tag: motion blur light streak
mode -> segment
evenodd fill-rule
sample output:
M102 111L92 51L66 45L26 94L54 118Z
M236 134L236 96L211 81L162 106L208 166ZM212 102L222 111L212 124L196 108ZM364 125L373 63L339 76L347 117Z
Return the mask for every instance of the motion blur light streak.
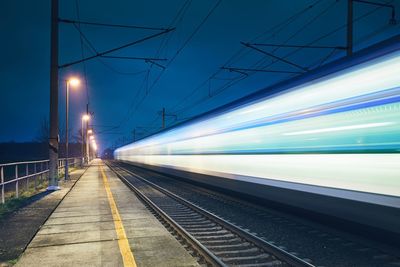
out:
M378 123L362 124L358 125L346 126L330 128L317 129L313 130L296 132L289 133L285 133L282 135L299 135L315 133L321 133L338 131L342 131L355 129L359 129L368 128L385 126L395 124L392 122L384 122L382 123Z
M165 167L245 181L249 181L249 177L264 178L262 182L258 179L257 183L269 184L273 181L280 181L331 188L336 188L394 196L399 196L400 185L399 176L400 167L398 163L400 159L397 154L309 154L284 155L172 155L168 156L156 155L126 156L124 160ZM377 204L383 204L388 198L374 198ZM355 200L372 201L367 199L360 199L356 195L347 197ZM391 204L395 207L400 208L400 200ZM336 191L332 191L331 195L335 197ZM293 189L292 185L287 185L289 189ZM305 192L311 188L303 188Z
M242 181L262 185L276 186L288 189L400 208L400 111L400 51L397 43L396 52L382 52L373 59L364 61L355 65L348 64L346 68L292 87L277 94L239 105L227 111L215 112L154 135L116 150L114 155L117 159L131 162Z

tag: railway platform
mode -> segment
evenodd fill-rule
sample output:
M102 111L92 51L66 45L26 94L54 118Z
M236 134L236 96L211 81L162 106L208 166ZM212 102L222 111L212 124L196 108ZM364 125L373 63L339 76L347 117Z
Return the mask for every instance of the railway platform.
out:
M173 237L124 183L100 160L95 160L85 173L66 196L34 237L15 266L198 266L196 259Z

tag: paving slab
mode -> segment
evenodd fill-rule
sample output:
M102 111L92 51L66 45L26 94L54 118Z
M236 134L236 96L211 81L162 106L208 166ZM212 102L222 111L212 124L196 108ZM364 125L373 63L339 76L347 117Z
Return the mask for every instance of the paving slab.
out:
M85 169L80 169L72 172L70 176L70 180L65 182L63 181L60 182L61 190L55 191L44 191L30 198L29 204L0 219L0 263L17 259L29 243L36 233L60 202L83 173Z
M199 266L196 261L153 215L127 186L100 160L96 160L66 196L33 239L15 266L133 266L126 264L126 253L123 249L123 243L126 242L128 251L133 257L134 263L138 266L183 266Z

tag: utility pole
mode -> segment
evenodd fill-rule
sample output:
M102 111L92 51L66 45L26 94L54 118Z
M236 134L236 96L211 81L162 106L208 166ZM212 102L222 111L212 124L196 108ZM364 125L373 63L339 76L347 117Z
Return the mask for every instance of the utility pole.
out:
M165 127L165 108L163 108L162 111L162 129L166 128Z
M68 180L69 178L69 136L69 126L68 128L69 120L69 81L66 81L66 128L65 126L66 131L65 148L65 154L66 152L65 159L65 180Z
M88 165L89 163L90 156L89 153L89 132L88 134L89 128L89 120L87 120L86 123L86 133L85 133L86 138L85 142L86 140L86 161ZM89 116L89 103L87 103L86 108L86 115Z
M353 0L347 0L347 56L351 56L353 51Z
M50 39L51 41L50 46L51 50L50 61L50 122L49 145L49 185L47 190L59 190L58 181L58 151L59 147L58 122L58 0L51 0L51 35Z

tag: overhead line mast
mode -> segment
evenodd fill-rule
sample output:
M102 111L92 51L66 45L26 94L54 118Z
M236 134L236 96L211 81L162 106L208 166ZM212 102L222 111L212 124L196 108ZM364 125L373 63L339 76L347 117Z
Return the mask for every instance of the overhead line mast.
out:
M49 183L48 190L59 190L58 181L58 170L57 172L58 164L59 135L58 120L58 7L58 0L51 0L51 21L50 54L50 121L49 144Z

